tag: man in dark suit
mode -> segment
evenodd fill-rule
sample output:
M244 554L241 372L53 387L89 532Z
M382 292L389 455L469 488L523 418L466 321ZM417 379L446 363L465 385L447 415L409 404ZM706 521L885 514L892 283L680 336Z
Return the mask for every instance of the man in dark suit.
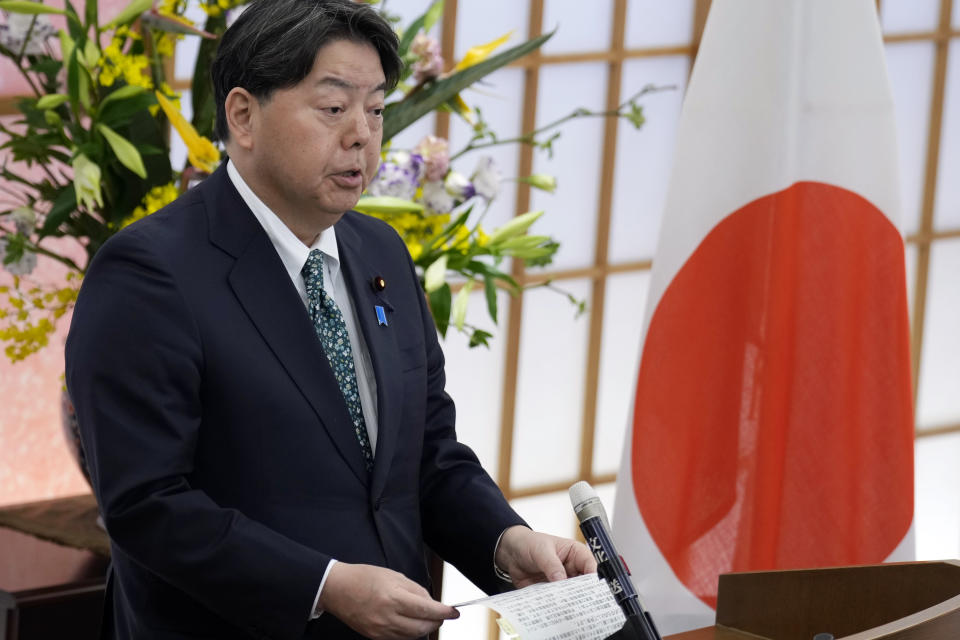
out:
M223 38L213 72L218 104L218 130L231 159L208 179L163 210L117 234L99 251L86 276L67 341L67 383L77 411L95 490L112 541L113 559L104 636L119 638L398 638L424 636L458 613L428 596L425 545L450 561L487 592L500 589L503 571L519 586L594 571L595 565L584 545L531 531L512 510L470 450L455 440L453 403L444 391L444 356L404 243L387 225L350 211L378 167L385 90L396 82L400 66L393 31L369 6L347 0L260 0L249 6Z

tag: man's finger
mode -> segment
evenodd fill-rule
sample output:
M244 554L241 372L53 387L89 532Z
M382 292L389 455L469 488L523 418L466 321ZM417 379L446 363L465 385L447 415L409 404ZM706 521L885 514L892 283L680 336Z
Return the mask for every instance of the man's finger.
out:
M576 543L571 546L564 563L568 575L573 576L597 572L597 564L591 552L582 544Z
M431 599L427 596L419 596L408 592L398 597L396 609L398 614L412 619L430 621L440 621L458 618L460 614L456 609Z
M558 555L556 547L552 544L539 545L536 551L535 559L538 568L550 582L566 579L567 573Z

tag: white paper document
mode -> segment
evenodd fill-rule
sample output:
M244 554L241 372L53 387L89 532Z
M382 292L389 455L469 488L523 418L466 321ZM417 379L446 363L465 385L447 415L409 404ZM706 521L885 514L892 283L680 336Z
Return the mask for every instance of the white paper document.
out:
M625 622L625 617L613 597L606 583L594 573L551 583L541 583L507 593L453 605L458 608L473 605L484 605L500 614L499 625L509 638L520 640L602 640L620 629Z

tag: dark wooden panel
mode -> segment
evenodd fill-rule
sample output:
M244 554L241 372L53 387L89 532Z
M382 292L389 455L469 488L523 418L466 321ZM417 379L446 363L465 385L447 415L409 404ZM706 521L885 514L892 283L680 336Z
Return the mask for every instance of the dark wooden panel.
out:
M960 563L937 562L933 563L910 563L826 569L728 574L720 576L717 620L718 624L778 640L810 640L816 633L828 632L839 638L875 628L937 605L960 594ZM951 624L942 617L938 624Z
M0 640L95 640L98 636L103 603L105 579L109 558L86 550L63 546L5 527L0 527Z

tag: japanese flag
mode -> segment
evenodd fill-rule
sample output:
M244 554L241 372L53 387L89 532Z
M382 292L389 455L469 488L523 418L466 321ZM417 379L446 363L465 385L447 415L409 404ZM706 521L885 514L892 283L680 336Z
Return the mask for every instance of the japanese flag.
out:
M651 281L631 424L627 432L615 506L614 536L648 608L665 634L713 624L718 573L874 563L913 558L913 421L903 239L896 225L899 203L894 115L875 3L871 0L714 0L683 106L673 171Z

